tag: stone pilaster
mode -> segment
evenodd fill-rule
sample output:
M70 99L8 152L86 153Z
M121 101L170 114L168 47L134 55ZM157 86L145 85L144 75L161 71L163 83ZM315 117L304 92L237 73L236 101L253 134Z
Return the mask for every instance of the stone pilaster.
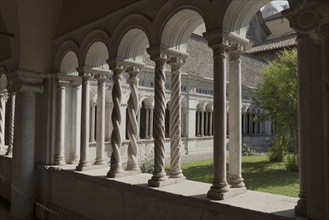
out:
M80 156L80 160L78 165L76 168L77 171L81 171L85 169L90 165L89 160L89 138L90 130L89 132L90 127L89 123L90 111L90 79L93 75L87 71L86 71L82 68L78 68L79 76L81 77L82 81L82 85L81 106L81 139Z
M242 117L241 112L242 102L241 91L241 64L240 55L243 49L238 44L233 46L228 49L229 59L229 99L230 103L229 112L229 176L228 181L231 187L238 188L245 186L242 176L241 171L241 165L242 161L241 158L242 150L241 117Z
M97 105L97 115L96 144L96 157L95 164L98 165L104 165L105 163L104 159L105 141L105 80L107 79L107 75L100 74L96 74L95 77L97 79L98 83Z
M11 183L12 188L11 193L11 206L10 215L11 219L32 219L34 215L34 202L33 200L22 195L19 191L23 192L27 195L34 197L35 183L34 179L35 177L35 159L36 116L37 95L43 92L43 81L46 75L18 70L15 72L10 74L12 84L12 88L16 93L15 132L15 137L20 137L14 139L13 158L12 160Z
M121 156L120 151L122 144L122 135L120 131L121 121L121 114L120 110L122 94L122 76L123 66L119 63L115 61L109 63L110 67L113 72L113 77L112 75L113 83L112 96L113 104L112 117L113 131L111 137L112 150L111 161L111 166L109 171L107 174L108 177L113 178L119 175L123 172Z
M208 42L209 47L213 50L214 70L214 94L213 98L214 104L214 112L217 112L214 116L214 127L213 152L214 172L213 183L208 193L208 197L215 199L225 199L225 193L229 191L229 190L226 178L226 110L226 47L227 49L226 42L224 42L220 32L218 33L206 33L204 34Z
M128 150L128 158L126 171L136 171L140 173L140 171L137 158L138 152L138 147L137 140L139 132L139 125L137 120L137 116L139 108L138 90L137 89L139 79L138 78L138 74L140 73L140 69L144 66L139 65L135 65L133 64L127 68L126 72L127 71L129 75L129 77L128 81L130 88L130 96L128 102L128 113L129 117L128 126L128 135L129 139Z
M170 163L170 167L169 176L172 178L184 178L181 168L181 159L180 155L181 141L181 67L186 60L179 57L174 57L170 59L169 63L171 66L171 73L172 77L171 84L171 127L170 132L171 130L171 144Z
M147 50L151 57L151 58L155 63L155 91L154 122L155 120L154 127L154 170L152 178L148 182L149 186L154 186L158 187L162 184L159 182L166 180L167 178L165 170L165 112L166 108L165 91L165 84L166 80L165 73L165 65L167 61L167 56L162 53L160 48L150 48Z

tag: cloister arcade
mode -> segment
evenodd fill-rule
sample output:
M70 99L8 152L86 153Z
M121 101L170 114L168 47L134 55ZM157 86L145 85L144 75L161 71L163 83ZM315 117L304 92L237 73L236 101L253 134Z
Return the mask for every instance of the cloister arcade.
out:
M142 0L137 2L116 3L110 9L99 3L97 12L84 13L85 2L75 6L79 20L67 13L74 3L58 1L45 1L41 7L37 1L28 4L18 1L1 1L1 20L15 25L6 25L6 31L15 33L16 38L10 38L10 59L1 60L1 91L8 90L9 126L5 131L11 134L7 140L13 155L1 155L0 172L2 181L10 182L9 195L12 220L35 217L56 219L43 204L78 218L116 218L143 217L144 213L129 210L141 201L147 204L158 204L158 208L148 209L155 216L161 215L178 219L189 215L193 219L225 217L238 220L241 216L252 219L285 219L277 213L263 213L211 202L207 200L225 200L247 192L241 172L241 156L242 134L256 134L269 132L266 123L252 120L260 111L242 104L241 87L241 55L249 44L245 37L248 24L254 14L270 0L250 1L160 1L153 4ZM312 219L325 219L329 218L328 133L328 33L328 2L320 0L314 1L298 1L290 0L290 9L283 12L298 34L299 96L300 191L300 198L295 208L296 214ZM141 188L146 182L138 182L145 177L140 171L138 158L139 138L151 138L154 145L154 172L147 180L148 186L163 188L168 185L188 184L181 168L180 155L183 135L213 136L213 182L206 192L208 199L196 195L176 197L170 193ZM192 103L184 103L182 83L184 65L189 56L187 52L187 43L193 31L204 23L206 31L203 35L212 51L213 73L212 99L205 102L193 101L195 109L183 119L184 112L190 111ZM144 82L139 81L139 76L148 71L152 71L154 75L153 88L153 96L143 98L139 92ZM165 171L165 152L166 138L169 138L170 157L169 172ZM107 143L111 144L110 163L108 167L105 153ZM229 169L227 170L226 156L227 134L229 138ZM123 141L127 141L127 158L121 158ZM116 182L128 176L132 176L128 185L121 185ZM33 25L43 31L32 33L25 30ZM186 212L178 212L170 203L182 208ZM94 155L90 153L93 142L96 146ZM0 107L3 116L5 104L2 100ZM116 201L124 201L124 208L118 206ZM0 128L4 128L4 118L0 118L1 124ZM101 11L109 10L100 18ZM162 208L166 210L162 214L157 211ZM227 79L229 84L227 105ZM1 143L4 143L4 136L0 136ZM229 64L226 70L226 58ZM99 175L100 170L107 170Z

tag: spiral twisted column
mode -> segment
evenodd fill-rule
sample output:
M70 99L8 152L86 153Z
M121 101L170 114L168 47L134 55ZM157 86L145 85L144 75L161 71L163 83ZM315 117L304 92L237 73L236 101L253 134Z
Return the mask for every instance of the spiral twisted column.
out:
M15 113L15 105L16 93L14 92L9 95L9 115L8 122L9 126L8 133L8 148L6 154L7 155L11 155L12 153L14 137L14 131Z
M169 63L171 66L171 76L172 74L171 83L171 130L170 128L171 136L170 134L171 140L170 165L169 177L173 178L179 178L183 177L181 166L181 158L180 154L181 142L181 73L180 69L184 62L184 60L176 57L170 59Z
M97 107L97 119L96 140L96 157L95 164L98 165L104 165L105 163L104 159L105 141L105 81L108 77L106 75L98 74L94 77L97 79L98 83Z
M140 71L139 68L132 66L133 67L128 67L126 71L128 72L129 76L128 82L130 86L130 96L128 102L128 113L129 117L128 126L128 135L129 139L128 150L128 157L127 166L126 170L131 171L140 171L137 158L138 148L137 140L139 132L138 122L137 120L137 116L139 108L138 95L137 87L138 83L138 75Z
M120 110L122 94L122 85L121 87L122 80L122 76L121 74L123 70L123 67L116 64L112 64L111 68L113 72L113 76L112 77L113 81L112 98L113 102L112 119L113 129L111 137L112 152L111 159L111 163L109 172L107 174L108 177L112 178L116 177L116 175L123 172L122 165L120 150L122 144L121 131L120 133L121 118L121 114Z
M8 98L7 91L8 90L3 90L5 91L0 92L0 147L4 147L5 145L5 120L6 102Z
M166 107L165 96L165 83L166 79L165 74L165 65L167 61L167 56L162 54L157 55L150 58L155 62L155 95L154 118L154 122L153 126L154 134L154 170L152 178L147 182L152 186L159 186L157 182L162 181L167 179L165 168L165 111Z
M78 165L76 168L77 171L81 171L88 167L90 165L89 162L89 129L90 129L89 125L90 109L89 105L90 101L90 79L93 75L90 73L85 71L81 68L78 68L79 76L81 77L82 81L82 93L81 98L82 96L81 105L81 139L80 156L80 160Z

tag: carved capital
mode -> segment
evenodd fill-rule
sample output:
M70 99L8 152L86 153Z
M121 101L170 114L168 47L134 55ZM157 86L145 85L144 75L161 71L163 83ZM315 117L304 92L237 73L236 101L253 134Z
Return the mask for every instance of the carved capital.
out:
M130 61L124 61L124 65L126 66L126 71L129 75L131 77L136 77L141 71L141 70L145 65L142 63Z
M315 1L304 2L304 3L293 9L291 8L286 10L282 12L289 21L291 26L296 32L309 34L315 42L319 42L319 38L318 34L321 28L329 22L329 3L324 1L319 1L315 0Z
M167 49L159 46L157 46L153 47L147 48L147 51L150 56L150 59L154 61L155 62L157 66L164 66L168 60L168 58Z
M38 93L42 93L44 88L43 86L43 82L46 77L46 75L44 74L21 70L17 70L16 72L12 72L8 74L9 78L11 82L10 89L13 92L26 91Z
M171 66L172 72L179 71L184 63L185 63L185 59L180 57L171 57L169 61L168 60L168 64L172 65Z
M96 78L99 83L104 83L108 77L108 76L103 74L97 73L99 74L95 74L94 76L95 80Z
M227 48L227 52L229 56L229 59L232 60L236 60L240 59L241 54L244 50L244 47L241 45L236 43L231 46Z
M113 75L120 75L124 69L123 62L124 61L114 58L112 59L110 59L106 62L108 63L110 68L113 72Z
M68 83L72 85L72 87L76 87L80 86L82 81L81 77L73 75L68 75L64 73L58 73L58 76L57 74L59 81L60 82L68 84L66 83Z
M87 69L89 68L83 67L79 67L78 66L77 71L82 80L82 82L85 82L89 80L93 77L93 74Z

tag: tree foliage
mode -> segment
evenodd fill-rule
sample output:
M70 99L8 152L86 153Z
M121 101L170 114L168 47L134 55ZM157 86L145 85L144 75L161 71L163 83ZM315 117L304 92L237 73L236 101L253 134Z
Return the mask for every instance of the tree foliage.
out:
M274 161L282 161L286 150L292 151L296 153L298 148L297 143L298 123L297 82L297 52L296 48L291 50L285 50L279 53L277 60L270 62L267 68L263 72L263 80L258 84L256 89L253 94L253 104L264 110L259 119L267 119L272 120L274 128L274 140L270 149L270 159Z

